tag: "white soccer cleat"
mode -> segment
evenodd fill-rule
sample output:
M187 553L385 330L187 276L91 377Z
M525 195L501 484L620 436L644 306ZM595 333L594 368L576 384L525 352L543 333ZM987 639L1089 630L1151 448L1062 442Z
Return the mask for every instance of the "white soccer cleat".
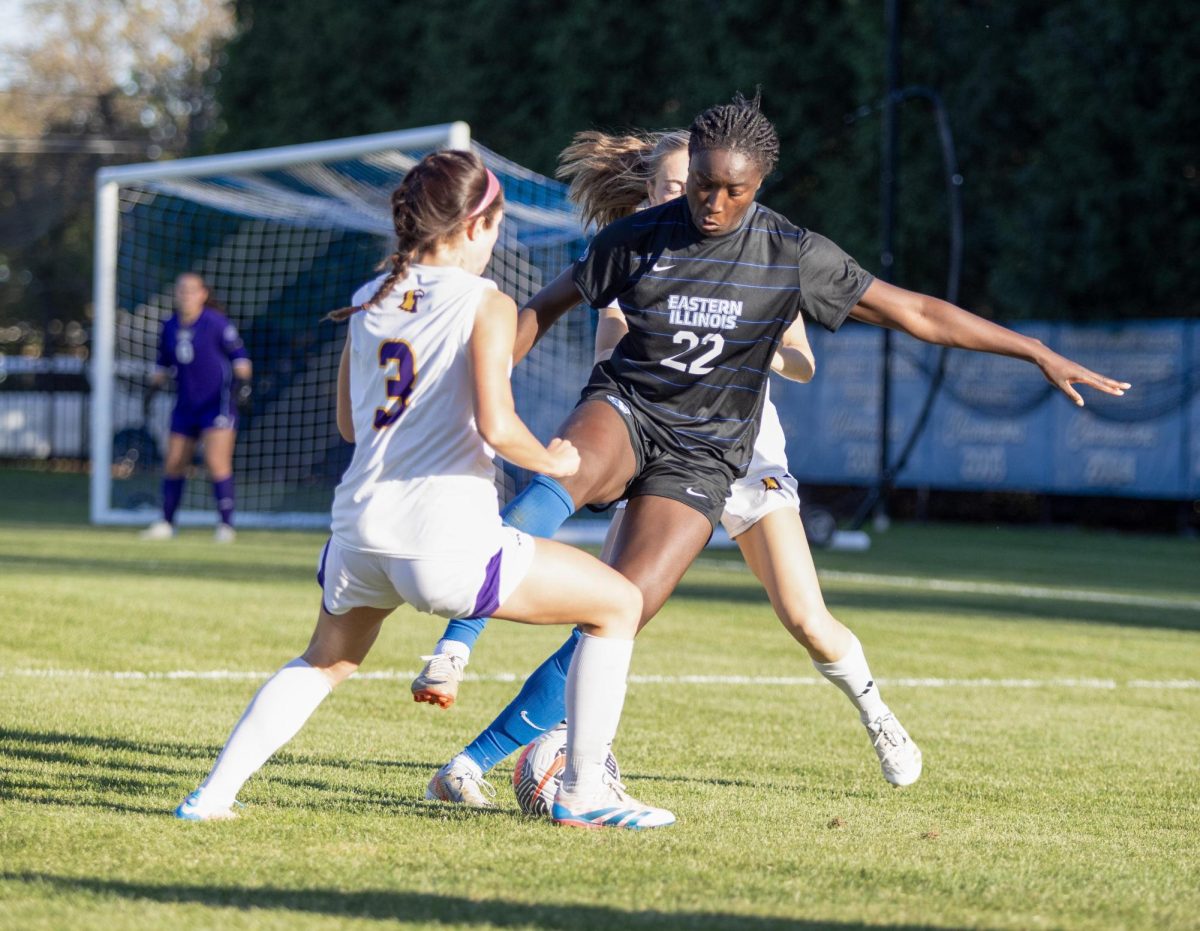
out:
M160 519L150 525L139 533L139 539L155 541L159 541L172 539L175 535L175 529L173 525L165 520Z
M217 525L214 532L214 541L219 544L226 544L233 543L236 539L236 532L233 526L220 521Z
M479 808L493 808L496 790L484 777L481 769L474 763L459 756L449 762L436 772L429 783L425 795L426 800L437 800Z
M426 664L410 686L414 701L435 704L444 709L455 703L459 684L463 679L466 662L461 656L450 654L437 654L421 657Z
M865 725L880 763L884 778L894 786L907 786L917 781L922 771L922 752L894 715L890 711Z
M173 814L176 819L195 822L210 821L231 820L237 817L231 806L220 807L206 804L203 789L198 789L193 792L175 809Z
M607 827L639 830L670 826L676 822L674 814L668 810L646 805L630 796L622 783L612 779L606 774L603 783L603 788L599 794L587 797L573 796L560 788L551 810L551 818L557 825L590 829L598 829Z

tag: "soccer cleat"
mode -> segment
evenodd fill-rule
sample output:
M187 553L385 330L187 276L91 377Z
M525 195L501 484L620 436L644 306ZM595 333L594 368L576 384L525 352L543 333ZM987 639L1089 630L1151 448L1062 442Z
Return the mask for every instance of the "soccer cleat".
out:
M220 521L217 525L214 532L214 540L216 543L223 544L233 543L236 539L236 532L233 526Z
M880 763L884 778L894 786L907 786L917 781L922 772L922 752L893 714L890 711L865 725Z
M560 788L551 809L552 820L558 825L591 829L608 827L638 830L669 826L675 823L675 816L668 810L645 805L628 795L623 784L605 775L602 792L590 797L574 797Z
M175 529L173 525L165 520L160 519L150 525L139 533L139 539L146 540L159 541L171 539L175 536Z
M466 662L462 657L452 654L437 654L422 657L426 664L410 686L414 701L435 704L444 709L453 704L456 700L459 682L463 679Z
M208 821L231 820L237 817L231 806L215 808L205 805L202 789L198 789L193 792L175 809L173 814L176 819L195 822Z
M463 760L460 756L452 760L436 772L429 783L425 795L426 800L437 800L479 808L494 808L495 788L485 779L480 768L469 761Z

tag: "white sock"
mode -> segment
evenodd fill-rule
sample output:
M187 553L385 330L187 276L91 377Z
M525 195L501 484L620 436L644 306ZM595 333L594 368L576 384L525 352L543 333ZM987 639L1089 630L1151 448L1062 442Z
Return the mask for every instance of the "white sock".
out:
M478 778L482 778L484 774L478 763L468 755L465 751L461 751L450 760L448 765L451 767L464 767Z
M435 647L434 655L448 654L458 656L463 659L464 665L468 663L470 658L471 650L470 646L460 641L443 638L439 640Z
M625 697L628 672L634 641L611 638L602 638L584 634L575 650L568 672L566 687L566 702L568 726L566 762L562 791L585 797L596 794L601 788L605 761L619 723Z
M201 786L205 807L225 808L232 804L244 783L280 748L292 738L333 688L325 675L298 657L280 669L260 688L239 720L208 777Z
M889 712L888 706L883 702L868 666L862 646L857 637L851 634L851 646L843 657L833 663L821 663L814 660L813 665L823 676L839 688L850 700L858 710L861 720L865 724Z

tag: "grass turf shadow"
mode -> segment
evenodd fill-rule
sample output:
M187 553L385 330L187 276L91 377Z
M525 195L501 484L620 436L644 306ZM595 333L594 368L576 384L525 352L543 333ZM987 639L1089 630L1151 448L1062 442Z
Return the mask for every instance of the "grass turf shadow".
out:
M884 927L852 922L835 922L717 912L640 910L598 905L564 904L535 904L504 900L486 900L384 889L345 890L328 888L295 889L222 885L155 884L27 872L1 872L0 882L50 886L55 894L76 894L161 904L197 904L213 908L254 909L395 922L408 925L444 923L493 927L528 927L551 931L600 931L678 928L700 931L805 931L819 928L848 930ZM917 931L933 925L885 925L895 931Z
M5 760L6 778L0 785L0 799L27 804L87 808L143 815L168 815L175 804L164 799L182 798L202 774L191 762L215 760L219 748L177 742L0 727L0 752ZM366 788L313 773L299 774L285 770L286 765L345 772L348 763L340 758L282 752L274 756L276 764L256 776L256 794L264 794L264 803L257 810L319 807L323 811L377 814L391 812L445 820L482 814L521 817L515 809L464 810L461 806L426 800L406 789ZM429 761L368 759L351 763L349 769L432 773L439 765Z

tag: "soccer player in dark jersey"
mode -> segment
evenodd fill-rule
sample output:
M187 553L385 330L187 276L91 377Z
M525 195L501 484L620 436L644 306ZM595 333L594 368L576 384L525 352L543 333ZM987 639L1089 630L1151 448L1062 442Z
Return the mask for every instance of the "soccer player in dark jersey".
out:
M221 312L208 305L210 292L201 275L187 272L177 277L173 293L177 312L162 325L155 373L150 384L153 391L165 386L169 372L173 372L178 393L172 414L162 489L164 516L141 533L143 539L162 540L174 536L174 519L182 497L186 473L191 464L197 440L202 440L204 455L219 514L214 540L227 544L235 539L233 524L235 497L232 464L236 435L238 405L249 402L252 365L235 326Z
M1078 406L1084 402L1072 385L1081 383L1117 396L1130 385L1096 374L1033 340L945 302L878 281L828 239L798 226L754 201L757 190L778 161L779 139L758 105L737 95L732 103L704 110L690 126L690 167L685 196L620 220L600 231L576 264L532 298L520 317L514 359L520 360L556 319L581 300L599 310L617 301L630 327L608 361L596 366L576 408L558 432L580 450L581 466L576 475L558 482L538 476L510 506L508 518L535 535L550 535L577 507L630 499L611 558L614 566L643 592L643 625L656 614L710 536L732 484L750 460L766 377L778 345L800 313L834 331L849 317L895 329L932 343L1005 355L1030 361ZM561 718L564 674L576 641L574 636L528 678L519 695L479 737L434 776L426 795L471 804L488 804L483 772Z

